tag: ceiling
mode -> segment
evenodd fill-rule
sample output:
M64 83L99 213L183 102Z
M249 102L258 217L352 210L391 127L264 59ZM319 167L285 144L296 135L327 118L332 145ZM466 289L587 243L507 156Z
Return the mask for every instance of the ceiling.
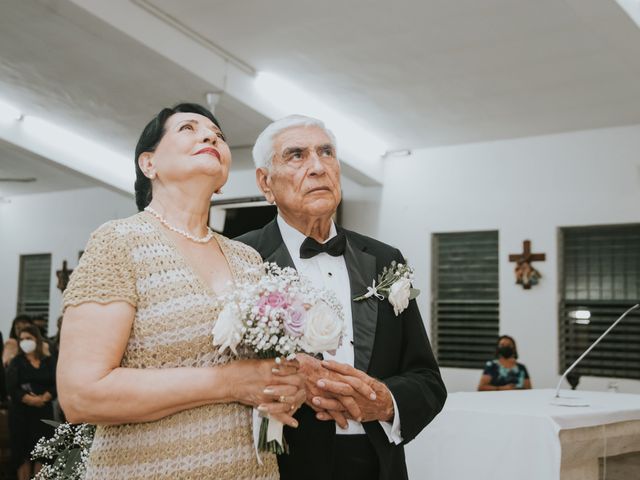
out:
M26 113L46 117L107 145L131 157L139 134L143 127L162 107L184 101L205 102L205 95L211 88L210 84L186 72L171 61L134 41L70 2L47 0L3 0L0 4L0 97L23 107ZM250 144L269 121L234 98L223 95L216 110L232 146ZM0 183L0 191L10 190L13 195L40 192L48 185L49 191L79 187L76 179L71 177L66 185L58 174L53 182L40 177L36 184L13 184L10 189ZM2 148L0 152L0 169L8 176L22 176L25 170L18 161L21 157ZM49 165L38 173L50 172L53 167ZM248 168L249 162L243 161L238 167ZM100 184L85 178L85 184Z
M640 123L640 30L615 2L598 0L404 0L298 1L274 0L182 0L111 0L111 9L146 5L198 37L206 40L257 70L267 70L285 77L373 131L382 133L391 147L412 149ZM42 0L3 0L0 4L0 96L22 106L28 113L47 116L130 157L141 128L162 106L186 100L201 102L214 83L180 66L179 57L188 57L194 50L171 52L151 48L134 39L134 31L111 25L90 13L98 1ZM250 146L269 119L245 97L224 94L216 111L233 148ZM33 166L42 159L2 146L0 150L0 169L8 175L27 175L21 164ZM60 179L50 182L50 188L76 188L88 179L59 170L61 175L70 175L68 186ZM243 154L234 168L250 168L249 155ZM24 184L24 193L37 186Z
M5 142L0 141L0 179L23 179L36 178L33 182L20 182L0 181L0 198L18 195L41 193L90 187L95 186L96 182L71 170L62 168L43 158Z
M543 134L640 122L640 30L614 1L590 0L393 0L318 1L314 0L245 0L239 3L222 0L146 0L180 22L257 69L281 73L352 116L387 135L395 148L418 148Z

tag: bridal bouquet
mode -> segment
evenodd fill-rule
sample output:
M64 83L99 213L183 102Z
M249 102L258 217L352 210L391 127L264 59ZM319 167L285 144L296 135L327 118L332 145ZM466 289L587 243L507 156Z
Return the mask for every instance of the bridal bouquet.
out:
M332 292L313 287L307 279L300 277L295 269L289 267L281 268L273 263L264 263L264 273L258 281L249 281L238 283L232 292L218 299L222 309L213 328L213 343L223 351L228 348L236 355L239 344L249 349L262 358L282 358L293 359L296 353L316 354L328 351L335 351L339 346L345 330L342 308ZM280 454L289 452L282 435L283 424L275 419L261 418L254 408L254 441L257 451L268 451Z

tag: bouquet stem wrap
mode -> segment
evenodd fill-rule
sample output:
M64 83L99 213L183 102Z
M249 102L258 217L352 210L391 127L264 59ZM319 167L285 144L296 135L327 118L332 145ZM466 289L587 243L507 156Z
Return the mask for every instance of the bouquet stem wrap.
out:
M253 422L253 434L254 446L259 464L262 465L262 462L259 451L264 451L271 452L280 455L288 452L289 450L283 435L283 423L273 418L262 417L255 407L252 412Z

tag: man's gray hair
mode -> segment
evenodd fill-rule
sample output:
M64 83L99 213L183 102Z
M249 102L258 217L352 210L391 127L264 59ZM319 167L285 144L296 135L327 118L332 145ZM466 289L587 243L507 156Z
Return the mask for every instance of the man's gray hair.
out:
M321 120L315 118L302 115L290 115L273 122L258 136L252 150L252 155L256 168L264 168L268 170L271 168L273 158L275 154L274 145L274 141L278 134L290 128L315 126L321 128L327 135L336 149L336 140L333 134L325 125Z

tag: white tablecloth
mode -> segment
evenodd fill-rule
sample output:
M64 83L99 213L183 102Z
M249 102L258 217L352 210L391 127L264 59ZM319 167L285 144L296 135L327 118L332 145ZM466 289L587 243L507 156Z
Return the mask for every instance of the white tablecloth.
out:
M551 405L555 391L549 390L482 392L462 392L450 394L443 411L417 438L406 447L409 478L415 480L558 480L560 475L560 464L561 454L559 436L559 430L600 425L640 419L640 395L600 392L562 391L562 395L579 397L588 400L590 407L564 407Z

